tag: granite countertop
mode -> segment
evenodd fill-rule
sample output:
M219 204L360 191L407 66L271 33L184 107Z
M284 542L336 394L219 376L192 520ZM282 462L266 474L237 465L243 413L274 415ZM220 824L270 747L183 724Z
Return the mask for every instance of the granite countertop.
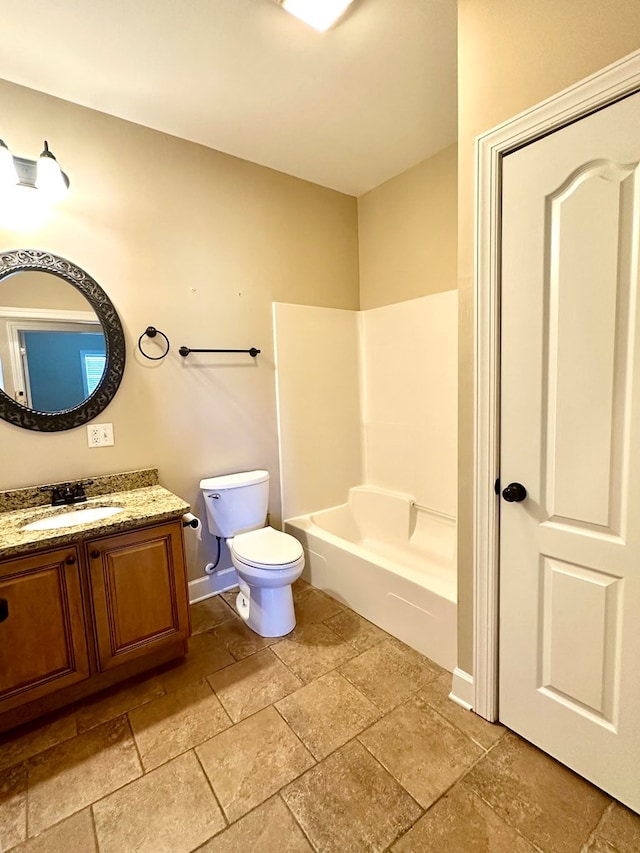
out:
M54 507L44 502L40 486L0 493L0 557L18 556L36 551L83 541L181 517L190 508L187 503L158 484L156 468L97 478L86 488L87 502ZM23 525L39 519L98 506L122 507L122 511L109 517L76 525L45 530L24 530Z

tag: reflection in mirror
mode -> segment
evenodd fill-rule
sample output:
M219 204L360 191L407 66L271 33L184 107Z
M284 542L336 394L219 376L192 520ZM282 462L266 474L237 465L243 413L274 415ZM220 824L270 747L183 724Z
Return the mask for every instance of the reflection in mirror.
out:
M23 406L43 412L60 412L76 407L85 401L96 388L104 372L106 359L105 337L99 319L86 298L79 291L57 276L46 271L26 270L9 275L0 285L0 388Z
M67 259L39 249L15 249L0 253L0 419L20 428L49 432L72 429L87 423L103 411L114 398L124 374L126 355L124 332L116 310L106 293L88 273Z

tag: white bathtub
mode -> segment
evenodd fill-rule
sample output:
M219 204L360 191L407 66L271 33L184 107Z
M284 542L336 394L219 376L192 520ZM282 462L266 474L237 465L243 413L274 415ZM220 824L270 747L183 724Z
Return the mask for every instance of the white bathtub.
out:
M288 520L284 529L300 540L305 550L305 566L303 578L347 605L364 617L452 672L456 664L456 619L457 579L454 519L416 507L411 497L366 486L359 486L349 490L348 503Z

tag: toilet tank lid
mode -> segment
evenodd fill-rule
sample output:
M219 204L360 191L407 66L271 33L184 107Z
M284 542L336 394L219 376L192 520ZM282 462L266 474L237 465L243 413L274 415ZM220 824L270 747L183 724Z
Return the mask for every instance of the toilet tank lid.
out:
M251 485L258 484L269 480L269 472L265 470L256 470L252 471L228 474L219 476L202 479L200 482L200 489L231 489Z

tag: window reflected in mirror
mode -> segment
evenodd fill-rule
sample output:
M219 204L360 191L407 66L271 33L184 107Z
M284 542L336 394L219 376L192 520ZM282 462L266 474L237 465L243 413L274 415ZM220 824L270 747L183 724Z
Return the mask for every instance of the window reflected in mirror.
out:
M83 403L97 387L104 373L106 362L106 346L104 333L98 317L82 293L57 276L45 271L21 271L4 279L0 287L0 388L10 397L27 408L43 412L60 412L74 408Z

